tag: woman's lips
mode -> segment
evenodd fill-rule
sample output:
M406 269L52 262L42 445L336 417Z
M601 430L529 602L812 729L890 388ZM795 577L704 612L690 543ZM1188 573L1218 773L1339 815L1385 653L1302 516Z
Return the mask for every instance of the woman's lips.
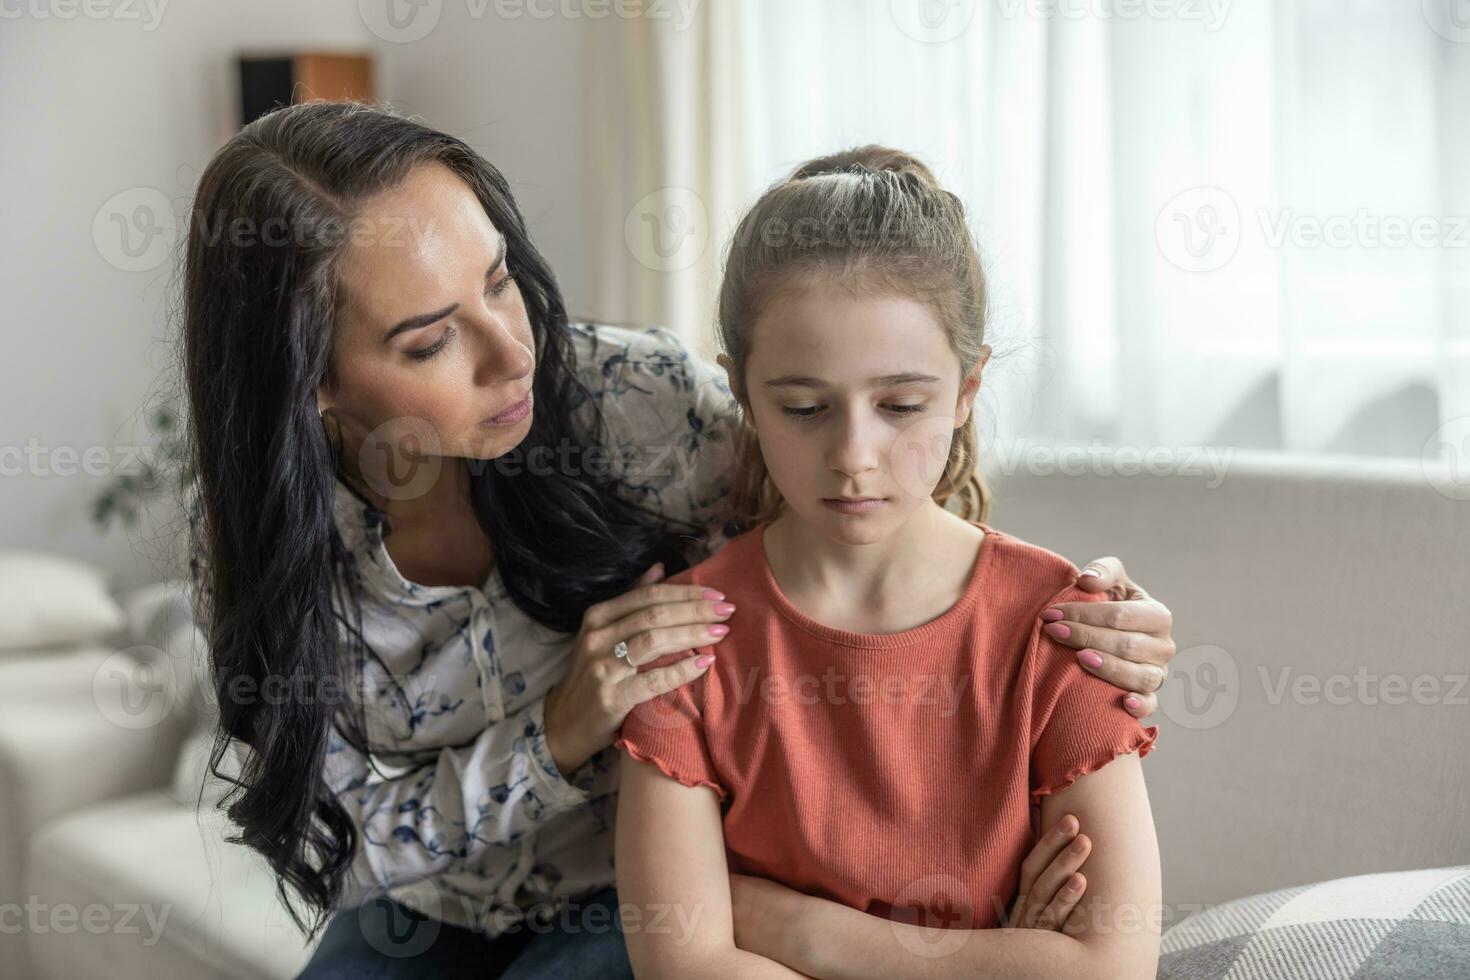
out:
M851 514L858 514L867 513L881 509L888 503L887 498L823 498L823 503L830 508L840 513Z
M529 391L525 398L511 406L499 414L484 420L483 424L495 426L515 424L523 420L530 414L533 400L533 396Z

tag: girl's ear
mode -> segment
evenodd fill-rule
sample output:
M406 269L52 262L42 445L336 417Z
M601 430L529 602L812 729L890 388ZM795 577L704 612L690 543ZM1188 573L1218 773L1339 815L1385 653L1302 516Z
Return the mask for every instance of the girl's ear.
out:
M739 386L739 380L736 376L733 361L726 353L722 352L716 356L716 362L726 371L728 387L737 400L743 404L744 398Z
M975 365L963 378L956 407L955 428L963 426L970 416L974 400L977 395L981 385L982 372L989 359L991 352L989 345L982 345L980 356Z

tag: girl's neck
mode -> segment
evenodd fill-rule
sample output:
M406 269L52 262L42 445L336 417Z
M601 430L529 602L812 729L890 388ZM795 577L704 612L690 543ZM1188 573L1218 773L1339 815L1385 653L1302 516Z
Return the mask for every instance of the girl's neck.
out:
M951 607L964 592L985 533L980 528L929 501L886 538L868 544L847 545L833 541L787 508L764 531L765 556L783 593L798 608L818 622L856 632L885 633L906 630L932 620Z

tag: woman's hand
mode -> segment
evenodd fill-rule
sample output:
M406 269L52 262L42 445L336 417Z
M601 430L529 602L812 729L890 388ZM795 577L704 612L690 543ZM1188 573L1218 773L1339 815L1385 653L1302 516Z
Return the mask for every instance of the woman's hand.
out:
M1084 591L1109 594L1113 601L1061 603L1043 613L1045 631L1057 640L1078 649L1078 662L1087 670L1128 693L1123 703L1131 715L1140 718L1152 715L1157 708L1156 692L1161 688L1176 650L1171 634L1172 618L1170 610L1129 579L1121 561L1113 556L1089 562L1078 577L1076 585Z
M1041 836L1022 865L1019 891L1004 924L1008 927L1060 930L1086 890L1086 879L1078 870L1090 854L1090 839L1080 832L1080 822L1069 813L1049 832Z
M693 585L655 584L664 576L661 562L644 573L630 592L590 607L585 613L567 673L547 695L544 713L547 744L561 773L570 774L594 754L609 745L629 712L639 704L663 694L703 674L710 664L698 664L692 655L670 665L640 673L634 667L670 653L718 643L730 629L723 624L736 610L719 591ZM627 642L628 658L617 658L612 650L619 641Z

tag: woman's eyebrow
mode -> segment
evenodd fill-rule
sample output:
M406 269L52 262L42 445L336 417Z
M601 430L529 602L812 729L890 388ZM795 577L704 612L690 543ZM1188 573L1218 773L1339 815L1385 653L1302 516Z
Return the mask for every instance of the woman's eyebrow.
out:
M868 379L868 386L873 387L889 387L907 384L937 384L942 380L935 376L919 372L906 372L875 377ZM826 387L826 382L813 376L795 375L784 375L763 382L766 388L802 387L815 388Z
M385 335L382 342L386 345L398 334L426 327L448 316L459 307L457 302L442 309L404 319L389 330ZM497 257L486 272L485 278L488 283L505 262L507 248L505 236L502 232L499 237L499 244Z

